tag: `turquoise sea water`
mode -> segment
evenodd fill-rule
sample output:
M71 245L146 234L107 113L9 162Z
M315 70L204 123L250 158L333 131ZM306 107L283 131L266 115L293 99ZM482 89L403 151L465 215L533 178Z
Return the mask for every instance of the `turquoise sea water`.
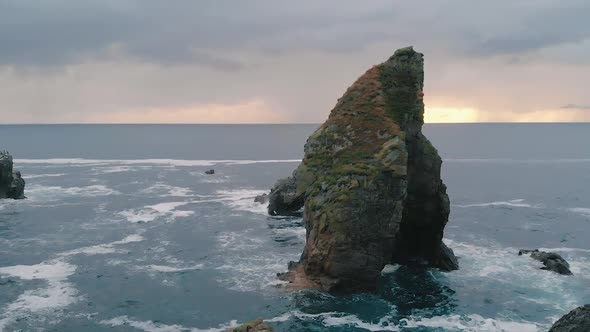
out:
M218 331L255 318L264 318L278 331L546 331L554 320L576 306L590 302L590 151L590 124L463 124L459 125L427 125L424 130L443 156L443 177L448 186L452 204L451 218L444 237L460 258L461 270L449 273L396 266L386 267L378 294L337 297L316 292L289 293L281 290L275 273L286 271L287 262L298 259L306 238L301 219L293 218L270 218L263 207L253 202L253 197L268 190L277 179L289 175L301 158L305 139L318 125L213 126L209 125L59 126L0 126L0 149L9 149L27 181L27 201L0 201L0 331ZM540 248L555 250L569 260L574 276L567 277L540 270L537 262L517 255L519 248ZM214 176L204 175L205 170L215 168Z

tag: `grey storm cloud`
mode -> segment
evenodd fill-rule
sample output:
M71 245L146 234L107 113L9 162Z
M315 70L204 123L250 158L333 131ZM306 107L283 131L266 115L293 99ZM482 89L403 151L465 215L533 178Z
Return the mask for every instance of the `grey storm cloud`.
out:
M135 121L148 112L187 112L198 109L206 115L208 107L264 108L251 114L260 122L270 117L286 122L321 122L342 93L364 70L390 56L395 48L411 45L426 55L428 107L442 109L473 109L484 113L480 121L503 121L511 116L497 117L506 112L523 114L565 105L558 116L570 114L572 121L590 116L583 106L590 103L586 89L590 75L590 27L586 15L590 10L590 0L501 0L495 1L449 0L401 1L395 0L173 0L0 0L0 98L3 102L0 117L4 122L60 122Z
M238 50L254 50L272 55L305 50L328 52L352 52L373 43L392 40L446 45L450 52L458 56L486 56L502 54L517 54L545 47L582 41L590 37L590 26L586 22L586 13L590 12L590 2L583 0L558 1L528 0L483 2L470 0L418 2L379 0L370 1L326 0L299 2L276 0L196 0L159 1L151 0L113 0L65 1L0 0L0 64L18 66L61 65L110 56L113 48L126 55L144 61L167 65L192 63L223 70L238 70L244 65L240 59L232 56L232 52Z

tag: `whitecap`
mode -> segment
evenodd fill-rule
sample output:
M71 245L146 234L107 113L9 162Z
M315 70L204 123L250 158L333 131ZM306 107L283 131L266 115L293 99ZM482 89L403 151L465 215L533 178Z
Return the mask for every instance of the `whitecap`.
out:
M510 207L527 208L531 208L538 209L544 207L540 204L534 204L525 203L525 199L514 199L516 200L504 201L498 201L486 203L471 204L465 205L454 205L452 206L464 208L477 207L486 207L503 206Z

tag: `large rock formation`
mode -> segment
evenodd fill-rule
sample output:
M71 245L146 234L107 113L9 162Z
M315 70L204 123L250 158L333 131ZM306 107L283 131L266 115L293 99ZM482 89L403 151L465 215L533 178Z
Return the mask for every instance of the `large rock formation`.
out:
M381 271L386 264L395 263L439 268L445 270L458 269L458 263L452 251L442 243L443 231L449 216L449 202L445 186L440 178L441 160L436 150L422 133L424 105L423 100L423 55L409 47L398 50L385 62L372 68L359 78L338 101L327 120L306 142L304 160L289 179L279 181L271 193L269 210L271 214L291 213L304 206L304 218L307 232L305 248L299 263L290 264L290 271L280 277L303 287L313 287L329 291L369 291L375 289Z
M13 161L12 157L8 152L4 151L0 151L0 199L4 198L21 199L25 198L24 192L25 186L25 181L22 177L20 171L13 171Z
M586 332L590 331L590 305L586 305L575 309L558 320L552 327L548 332Z

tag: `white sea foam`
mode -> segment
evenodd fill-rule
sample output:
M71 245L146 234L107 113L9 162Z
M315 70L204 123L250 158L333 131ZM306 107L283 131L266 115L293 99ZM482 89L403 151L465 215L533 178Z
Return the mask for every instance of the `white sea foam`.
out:
M405 327L426 327L450 329L458 330L466 332L535 332L544 330L545 326L541 326L534 323L525 321L519 322L507 320L485 318L479 315L474 314L463 316L456 315L432 317L433 318L415 318L402 320Z
M190 160L168 159L144 159L126 160L104 159L63 158L53 158L49 159L16 159L14 163L23 164L36 164L59 165L106 165L110 164L131 165L168 165L185 167L190 166L203 166L226 165L244 165L264 163L293 163L300 162L301 159L262 160Z
M120 245L137 242L143 241L144 239L141 235L137 234L132 234L121 240L103 244L76 249L62 253L58 254L60 256L69 256L81 254L88 255L93 255L110 254L118 252L115 246Z
M460 259L461 268L457 271L446 274L446 278L461 284L467 279L475 280L481 284L490 283L487 287L499 287L510 289L524 289L526 294L536 294L535 298L541 297L551 299L547 304L559 311L564 312L580 304L580 299L576 289L589 282L590 263L586 258L576 255L569 256L564 254L575 276L566 277L540 269L541 263L525 255L518 256L518 248L503 248L491 243L487 243L483 246L449 240L445 240L454 251ZM518 298L519 300L536 302L536 299L530 299L523 295ZM503 284L506 286L498 286L497 283Z
M13 302L5 306L1 315L0 326L0 332L19 318L32 314L49 314L59 308L67 306L77 301L77 291L72 284L66 279L76 271L76 266L59 259L49 261L34 265L21 265L4 267L0 268L0 275L19 278L23 280L44 280L46 283L46 287L26 291L22 294Z
M143 193L152 194L156 194L162 197L189 197L194 196L192 192L189 188L179 187L172 186L164 183L159 182L141 191Z
M125 315L108 320L99 321L100 324L113 327L126 326L133 327L133 328L147 332L223 332L230 328L238 326L237 321L232 321L228 324L222 325L216 328L201 329L195 328L191 328L179 325L168 325L151 321L139 321L131 319Z
M590 217L590 208L581 208L577 207L579 208L572 208L566 209L572 212L580 214L584 216Z
M147 268L151 270L156 272L167 273L183 272L184 271L198 270L203 268L203 264L198 264L196 265L183 267L181 266L177 267L173 266L155 265L148 265Z
M428 327L432 328L466 332L534 332L541 331L547 328L545 325L541 325L526 321L513 321L505 319L487 318L475 314L469 315L458 315L438 316L430 318L423 318L413 317L402 319L397 323L391 316L384 316L377 322L366 322L362 320L355 315L344 313L330 312L315 314L308 314L297 311L293 311L276 317L264 320L267 322L273 322L278 323L285 322L293 318L300 320L316 320L326 327L353 327L369 331L399 331L403 328L409 328Z
M173 221L177 218L183 217L187 217L195 213L192 211L175 210L179 207L193 203L195 202L165 202L149 206L139 209L131 209L120 212L119 214L124 217L130 222L136 223L143 222L150 222L159 219L163 219L169 222Z
M93 171L99 174L102 173L104 174L115 173L129 172L136 171L137 169L127 166L96 166L98 167L93 167L92 170Z
M121 193L103 185L93 185L82 187L66 187L66 188L58 186L43 186L34 184L27 187L27 196L33 200L54 200L59 199L60 196L87 196L85 197L102 196L117 195Z
M230 289L238 291L258 291L277 284L276 273L285 272L288 262L298 259L298 254L291 252L286 253L278 251L271 252L262 250L268 240L257 236L254 229L243 232L224 232L217 235L218 244L223 253L222 255L223 259L221 265L214 268L223 272L223 276L216 280L221 284Z
M256 202L254 200L256 196L268 193L268 190L264 190L237 189L239 190L225 190L217 191L221 201L228 205L231 209L242 211L246 211L259 214L267 214L267 205Z
M532 204L526 203L524 199L514 199L516 200L504 201L499 201L486 203L482 203L465 205L454 205L452 206L464 208L477 207L483 207L504 206L508 207L529 208L533 208L538 209L544 207L540 204Z
M27 175L23 177L26 179L42 178L47 177L61 177L67 175L64 173L53 173L49 174L43 174Z

